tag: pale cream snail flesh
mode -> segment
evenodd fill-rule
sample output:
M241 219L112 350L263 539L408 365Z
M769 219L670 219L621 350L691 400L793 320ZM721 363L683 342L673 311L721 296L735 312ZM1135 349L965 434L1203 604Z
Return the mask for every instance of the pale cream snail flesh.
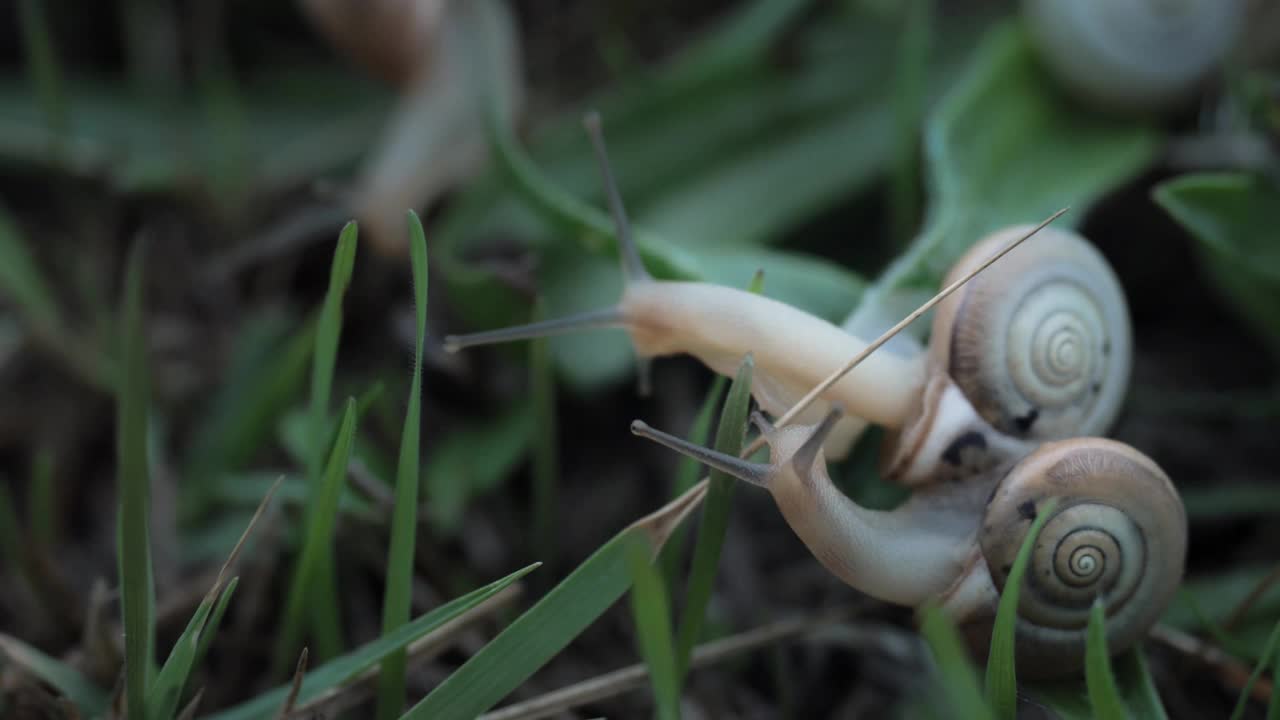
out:
M821 443L840 415L837 409L816 426L773 427L757 411L752 417L770 447L770 463L753 463L697 446L634 421L632 431L744 481L768 489L785 519L822 565L851 587L889 603L912 607L935 601L961 625L977 650L988 640L998 599L1021 543L1041 506L1052 497L1060 500L1036 541L1020 599L1015 643L1019 672L1027 677L1072 673L1081 667L1088 614L1093 600L1101 595L1106 607L1109 650L1116 654L1136 643L1166 610L1182 578L1186 552L1187 521L1181 499L1167 476L1151 459L1123 443L1099 438L1075 438L1044 443L1024 457L961 482L941 482L917 488L905 503L889 512L861 508L830 482Z
M1131 334L1123 291L1105 259L1082 236L1063 230L1044 228L942 303L935 314L930 352L913 357L877 352L835 384L795 420L816 425L835 402L848 410L823 448L833 460L843 457L868 421L893 430L890 476L905 483L923 482L942 473L968 475L1022 454L1043 440L1106 432L1115 415L1128 383ZM834 324L779 301L738 289L706 283L654 280L644 268L609 167L597 116L589 115L586 123L595 147L617 231L626 286L616 306L546 322L446 338L446 350L600 328L625 328L643 363L653 357L689 353L719 374L733 376L740 358L751 352L757 366L751 393L766 412L778 416L869 344ZM956 278L1034 228L1018 225L996 233L975 245L951 272ZM1009 353L975 357L976 352ZM1021 347L1046 342L1047 348Z

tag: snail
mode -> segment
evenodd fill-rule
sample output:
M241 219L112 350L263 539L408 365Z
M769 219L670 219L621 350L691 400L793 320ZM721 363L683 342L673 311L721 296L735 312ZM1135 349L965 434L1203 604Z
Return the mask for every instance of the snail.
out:
M1119 653L1135 644L1165 611L1181 581L1186 552L1187 522L1182 501L1166 474L1148 457L1128 445L1109 439L1085 437L1045 442L1026 455L962 482L940 482L917 488L906 502L892 511L873 511L857 505L834 485L827 474L822 444L841 414L837 407L815 426L774 427L757 411L751 416L770 448L769 464L754 463L697 446L636 421L631 431L741 480L768 489L786 521L824 567L853 588L886 602L913 607L935 602L962 627L977 651L989 636L998 600L1026 532L1048 499L1059 498L1035 543L1019 603L1015 639L1016 660L1027 676L1071 673L1083 666L1085 630L1091 604L1100 595L1106 607L1109 651Z
M795 421L816 425L834 402L849 410L829 436L824 449L830 458L841 459L868 421L890 428L887 474L907 484L922 482L942 474L968 475L1021 455L1044 440L1104 433L1115 418L1128 383L1132 334L1123 290L1106 260L1088 241L1073 232L1043 227L995 267L975 278L937 307L929 351L911 356L877 352L827 390ZM448 352L477 345L560 334L594 328L625 328L642 363L656 356L690 354L718 373L732 377L739 359L750 351L757 367L751 392L765 412L778 416L850 358L868 348L868 343L823 319L776 300L742 290L703 282L653 280L642 264L607 157L598 115L589 114L585 123L594 146L617 231L626 284L620 301L611 307L535 324L444 338ZM952 268L952 278L980 264L997 249L1034 231L1030 226L1014 226L981 240Z
M1156 112L1168 109L1188 99L1231 52L1245 24L1247 0L1023 0L1022 15L1032 41L1048 68L1070 91L1102 109L1124 112Z

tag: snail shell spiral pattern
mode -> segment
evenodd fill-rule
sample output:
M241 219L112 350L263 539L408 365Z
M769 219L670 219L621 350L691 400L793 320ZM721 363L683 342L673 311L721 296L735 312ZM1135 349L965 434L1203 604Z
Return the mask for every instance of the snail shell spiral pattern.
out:
M1002 590L1017 553L1040 506L1052 496L1061 499L1034 545L1019 604L1019 653L1039 656L1024 658L1030 662L1083 656L1083 639L1092 603L1101 595L1106 608L1109 647L1117 651L1136 642L1165 610L1180 582L1186 550L1186 522L1184 508L1167 476L1146 456L1119 442L1095 438L1081 438L1048 443L1015 466L998 486L990 502L980 532L981 549L996 587Z
M1001 272L979 275L947 310L954 314L950 323L951 341L944 357L949 374L980 415L996 429L1011 436L1036 441L1105 434L1120 409L1131 371L1131 327L1124 292L1108 263L1088 241L1069 231L1047 227L1009 255ZM955 267L961 271L1029 228L1015 227L998 232L978 243Z

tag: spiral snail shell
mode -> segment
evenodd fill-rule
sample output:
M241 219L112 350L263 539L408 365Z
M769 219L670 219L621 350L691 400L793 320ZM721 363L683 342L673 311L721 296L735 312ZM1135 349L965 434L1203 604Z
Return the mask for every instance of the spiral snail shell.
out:
M901 431L890 436L884 471L908 485L979 472L1021 456L1041 442L1078 436L1105 434L1116 418L1126 392L1132 364L1132 330L1122 286L1108 263L1095 247L1075 232L1050 227L1042 230L1006 258L999 272L983 273L937 307L929 349L926 388ZM991 234L974 245L952 268L945 283L964 274L994 250L1027 230L1017 225Z
M1246 0L1023 0L1023 16L1032 39L1048 67L1069 90L1103 109L1125 112L1163 110L1186 99L1227 56L1240 33L1246 13Z

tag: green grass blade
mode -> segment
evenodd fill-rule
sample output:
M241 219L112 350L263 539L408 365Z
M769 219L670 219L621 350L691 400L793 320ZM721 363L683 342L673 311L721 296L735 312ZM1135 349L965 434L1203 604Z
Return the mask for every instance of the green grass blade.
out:
M677 641L677 677L682 684L693 648L700 638L714 584L721 552L727 530L731 498L738 481L722 472L714 470L710 473L707 495L695 541L694 554ZM754 363L751 355L747 355L740 364L721 415L716 437L716 449L734 458L740 454L745 438Z
M339 431L319 486L314 492L312 507L304 533L303 546L292 577L277 652L277 670L282 674L289 672L296 654L303 624L309 617L308 608L321 600L315 596L324 592L320 573L326 559L332 559L337 506L343 486L356 427L356 401L349 398ZM328 602L336 607L336 598L328 597Z
M1016 717L1017 699L1017 683L1015 661L1015 640L1021 587L1036 540L1042 528L1057 507L1058 499L1053 497L1043 504L1027 532L1020 547L1000 598L992 634L986 672L986 696L999 720L1012 720Z
M130 253L125 279L119 354L121 371L117 391L117 480L119 496L117 546L126 655L126 687L129 720L146 719L146 699L154 670L154 582L149 542L150 487L147 440L148 423L147 348L143 320L143 243L136 243Z
M662 720L677 720L680 716L680 692L677 661L673 647L670 605L666 587L658 570L651 561L652 553L643 543L633 543L628 546L628 563L633 586L631 591L633 618L641 656L647 664L658 716Z
M557 552L556 518L558 505L559 464L558 449L558 424L555 399L555 378L548 339L539 337L529 345L531 400L536 421L532 446L533 508L532 536L537 557L554 565ZM545 319L545 302L540 299L535 305L534 320Z
M60 312L49 286L30 253L26 240L12 217L0 207L0 290L19 310L28 323L37 328L53 329L62 327Z
M17 666L56 689L69 700L87 717L97 717L103 715L108 708L109 694L94 684L73 667L55 659L11 636L0 634L0 657Z
M1280 693L1273 692L1268 703L1267 720L1280 720ZM1274 662L1272 670L1272 678L1280 678L1280 650L1274 654Z
M1277 644L1280 639L1280 622L1277 622L1269 636L1260 658L1241 691L1231 716L1231 720L1240 720L1244 715L1254 685L1267 665L1268 661L1276 654ZM1270 704L1275 705L1274 694ZM1271 714L1271 707L1267 712Z
M921 631L930 647L935 658L944 697L950 716L987 720L993 720L992 710L984 700L975 671L966 654L963 643L957 630L951 619L935 606L928 605L921 609Z
M932 38L932 0L909 0L903 14L905 27L899 38L897 53L897 67L893 93L894 127L894 153L891 167L889 200L893 236L896 241L906 241L914 233L918 221L921 196L919 144L928 88L928 67Z
M206 597L201 603L174 645L167 660L156 677L155 683L150 689L146 704L148 717L158 719L173 718L188 676L193 666L203 628L214 606L215 597Z
M1116 673L1119 685L1125 697L1127 706L1133 710L1133 716L1139 720L1167 720L1167 714L1149 670L1144 650L1139 646L1123 654L1116 659Z
M66 132L68 124L68 111L60 67L46 11L46 0L20 0L18 8L29 80L39 101L44 118L49 128L59 135Z
M708 446L712 423L716 410L722 403L721 399L728 383L728 378L717 374L691 426L687 439L691 444ZM687 536L687 528L682 526L675 531L662 552L663 571L669 587L674 587L680 568ZM672 497L678 497L696 484L703 468L697 460L680 456L673 484Z
M1107 644L1105 624L1105 604L1100 596L1093 602L1087 629L1085 675L1088 694L1094 717L1100 720L1125 720L1129 715L1119 691L1113 670Z
M425 234L417 215L410 210L408 217L416 319L416 340L412 381L403 429L396 474L395 499L392 516L382 626L384 636L410 620L414 552L416 546L417 532L421 422L422 360L426 329L428 268ZM398 717L405 709L406 655L402 650L394 652L383 662L378 683L377 717L383 720Z
M233 577L228 582L226 587L222 592L206 624L205 631L200 634L195 656L192 667L198 667L207 655L210 646L220 626L230 601L238 585L239 577Z
M475 717L499 702L558 653L620 598L631 584L628 562L628 547L638 543L653 555L659 551L671 532L703 498L705 485L697 487L619 533L582 563L567 577L445 680L403 717L415 720Z
M464 595L420 616L412 621L353 651L321 665L307 673L303 680L296 704L304 704L327 690L340 686L383 661L390 653L402 649L503 590L537 568L539 564L532 564L499 580ZM213 715L206 720L263 720L274 717L290 690L290 684L286 683L258 696L251 700Z

